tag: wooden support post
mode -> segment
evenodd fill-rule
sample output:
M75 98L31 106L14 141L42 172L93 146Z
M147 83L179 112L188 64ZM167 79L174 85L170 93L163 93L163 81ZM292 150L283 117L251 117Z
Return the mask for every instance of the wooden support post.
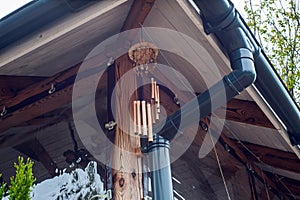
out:
M115 149L113 153L113 164L114 168L113 172L114 184L114 200L126 200L128 199L139 200L143 198L142 175L142 168L140 154L136 153L135 134L130 132L130 117L133 116L133 99L130 95L130 91L134 91L136 89L135 74L131 74L129 79L121 80L123 75L128 71L132 69L132 66L127 55L123 55L115 61L116 70L115 81L116 79L115 92L115 118L117 125L115 135ZM139 101L137 101L137 112L138 130L140 131L141 126L140 122L142 117L142 121L144 124L144 116L140 117L140 113ZM128 113L128 106L130 109L130 113ZM141 110L143 111L143 105ZM144 129L140 133L143 133Z

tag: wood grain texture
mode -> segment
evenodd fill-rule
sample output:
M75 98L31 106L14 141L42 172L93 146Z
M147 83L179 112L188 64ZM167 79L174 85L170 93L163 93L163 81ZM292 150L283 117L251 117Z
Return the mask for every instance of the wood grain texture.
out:
M130 135L130 120L133 109L133 98L130 93L136 89L136 79L135 74L130 75L130 78L124 81L120 79L127 71L132 69L132 65L127 54L126 54L115 60L115 75L116 105L115 109L116 113L116 121L118 125L115 135L115 144L118 148L114 151L113 160L115 168L113 171L114 185L114 200L125 200L130 199L135 200L139 200L143 198L142 173L142 167L140 155L135 155L136 151L136 144L134 144L137 140L134 135ZM125 21L121 30L124 31L131 29L138 28L143 24L152 7L155 0L147 0L143 1L139 0L135 0ZM136 36L136 32L132 32L127 39L130 40ZM129 114L128 111L128 106L129 108Z
M226 136L224 133L226 131L225 127L223 130L224 132L214 125L212 125L211 128L216 131L219 132L221 131L220 139L224 142L223 143L228 145L234 152L233 152L241 162L245 164L248 168L252 170L263 180L272 188L278 191L280 191L280 190L275 182L268 177L265 172L255 165L255 163L247 158L247 157L238 145Z
M81 65L79 64L55 75L51 77L45 79L35 84L29 86L20 91L17 95L11 98L4 100L0 102L0 107L2 108L5 106L8 112L5 116L0 119L0 133L12 127L16 126L25 122L33 119L39 116L50 112L60 108L72 102L72 96L73 84L78 70ZM84 63L89 66L89 70L95 70L100 71L103 64L107 62L108 58L102 54L91 58ZM98 80L97 73L87 73L79 82L88 82ZM61 89L57 91L52 94L48 94L49 88L50 90L52 83L54 87L59 84L63 85ZM89 95L87 88L81 88L83 95ZM99 90L104 89L105 82L99 82ZM42 94L46 94L41 98L37 98ZM11 112L10 111L11 108L18 108ZM80 84L87 86L90 84ZM32 99L38 99L33 101Z
M267 172L267 173L271 180L272 180L277 183L278 187L281 189L282 193L283 194L287 196L287 199L300 199L300 193L299 195L300 188L299 181L297 180L277 175L269 172Z
M28 75L51 76L61 71L82 61L91 50L98 44L109 37L119 32L130 8L132 0L111 0L107 1L95 1L94 5L88 7L78 12L69 13L65 18L56 20L55 22L48 26L41 27L34 33L5 49L0 55L0 74L19 75Z
M116 77L115 94L115 108L116 114L115 118L117 125L115 136L115 145L116 147L113 154L113 164L114 168L113 172L114 184L114 200L125 200L129 199L138 200L143 198L142 181L142 167L139 161L139 156L136 152L135 135L131 132L130 127L130 122L131 114L130 114L133 110L133 100L131 94L132 91L135 91L136 84L136 80L135 73L130 74L127 80L122 77L127 71L132 69L132 65L129 61L127 53L119 58L115 61L116 72L115 77Z
M275 149L262 146L261 145L253 144L247 142L243 142L244 147L239 143L237 143L237 146L242 149L244 153L250 161L261 163L259 162L269 165L273 167L282 169L293 172L300 173L300 161L297 156L293 153L283 151ZM249 150L256 155L256 157L248 151Z
M48 153L42 145L38 140L39 139L35 138L31 140L19 145L13 147L22 153L23 153L29 157L39 162L41 162L48 171L51 176L53 177L58 174L55 172L57 168L56 164L55 163L52 159Z
M222 107L218 109L213 113L216 115L225 111L223 110L226 109L226 119L243 123L250 124L254 125L268 128L275 129L275 127L257 105L255 102L251 101L241 100L236 99L232 99L227 103L226 107Z
M135 0L132 5L131 9L125 21L121 30L121 31L125 31L130 29L139 28L141 27L141 24L143 24L151 9L155 1L156 0Z
M0 102L5 99L11 98L18 94L18 90L19 91L33 84L36 84L44 79L45 79L45 77L41 77L25 76L14 76L0 75Z

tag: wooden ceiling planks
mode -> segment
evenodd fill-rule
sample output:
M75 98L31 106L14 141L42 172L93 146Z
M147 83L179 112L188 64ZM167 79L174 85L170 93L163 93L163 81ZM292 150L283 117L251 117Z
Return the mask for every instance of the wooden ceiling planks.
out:
M230 99L225 107L222 107L216 110L214 113L217 116L222 116L222 110L226 109L226 119L229 120L257 126L262 127L270 128L271 129L275 129L274 125L273 125L263 112L257 105L256 103L252 101L234 99ZM217 115L220 113L221 111L221 115Z
M53 177L58 174L56 171L57 167L55 163L49 155L43 146L38 140L39 139L35 138L31 140L16 146L14 148L20 152L21 152L29 157L38 161L43 164L46 169L48 170L49 174Z
M268 128L272 128L272 125L269 124L269 121L262 116L261 115L257 116L254 115L257 114L261 113L261 110L257 110L253 111L252 109L250 113L244 113L243 110L248 110L246 105L245 102L241 102L238 100L232 100L234 101L230 103L229 102L228 107L233 109L227 111L229 115L229 116L232 120L236 119L238 121L243 122L241 123L253 124L253 121L257 121L255 125L260 126L268 126ZM49 108L34 115L24 119L25 121L35 119L35 117L42 115L69 103L70 103L70 95L72 90L70 87L66 92L60 93L59 92L55 98L57 100L53 101L49 100L49 101L45 98L46 103L41 105L43 106L43 107L50 104L48 103L53 103L54 106ZM52 79L48 79L45 83L44 81L44 86L43 88L42 85L34 85L37 87L33 87L32 86L30 90L27 88L23 91L18 94L20 95L21 93L23 97L18 96L16 101L15 102L19 103L26 99L30 97L30 95L28 96L28 91L37 91L35 94L39 94L39 92L48 90L49 87L53 81L55 76L52 77ZM244 152L242 152L240 147L237 147L237 144L233 143L230 142L230 139L226 138L227 137L222 136L223 141L224 141L229 144L231 148L233 148L238 155L238 157L246 163L250 162L254 162L246 156ZM263 177L265 176L264 173L260 172L258 168L258 172L257 173ZM13 100L11 99L8 100L10 101L7 101L8 105L15 105L9 100ZM19 120L18 123L21 122L21 117L16 117L15 119ZM165 102L169 102L171 100L168 98L166 98ZM72 73L70 73L64 78L69 77L70 77ZM7 128L11 127L12 125L13 124L8 124ZM241 114L243 114L248 117L244 118L243 117L245 116L241 116ZM236 112L231 110L242 110L237 112ZM275 184L270 181L270 185L274 185ZM107 60L106 56L103 60L105 61ZM61 101L61 102L63 104L57 103ZM254 120L250 117L253 116ZM137 23L136 24L132 26L135 27ZM30 111L31 107L30 108L27 112ZM46 87L45 87L46 84L48 86ZM252 104L253 102L249 103ZM60 81L64 79L59 80ZM250 107L253 108L253 104L252 107ZM14 122L13 125L15 125ZM74 72L76 71L75 69ZM240 106L243 105L245 106ZM24 114L25 116L25 111ZM1 130L1 125L0 128Z
M225 125L228 130L227 136L233 139L238 139L242 141L246 141L251 143L260 145L285 151L293 152L293 151L290 147L280 135L277 129L272 129L264 127L259 126L255 126L251 124L244 123L238 122L234 120L225 120Z
M0 125L0 133L10 128L31 120L37 117L55 110L60 108L71 103L72 99L72 92L73 86L80 64L77 65L55 75L51 77L47 78L40 82L29 86L21 91L15 96L9 99L4 100L0 102L1 108L5 107L7 110L7 114L1 118L2 123ZM108 59L106 56L100 55L99 56L95 56L85 62L91 69L95 69L97 71L101 71L101 66L107 63ZM95 74L90 74L84 79L79 81L88 81L97 80L97 73ZM55 89L54 94L49 94L50 89L63 83L63 87L59 88L61 90ZM100 82L100 85L99 90L104 88L105 82ZM83 92L87 91L83 88L81 88ZM17 107L17 109L10 110Z
M235 141L236 142L238 147L242 150L249 160L260 163L269 165L275 168L278 168L293 172L300 173L300 161L298 157L293 153L279 150L274 148L267 148L267 147L247 142L243 142L243 146L242 144Z
M119 33L123 23L129 11L132 0L112 0L110 1L100 1L92 6L85 9L79 12L70 14L63 20L59 20L33 33L16 44L13 44L7 48L1 50L0 59L0 74L5 75L21 75L44 76L51 76L60 71L67 69L67 67L72 66L82 61L93 48L104 40L113 35Z

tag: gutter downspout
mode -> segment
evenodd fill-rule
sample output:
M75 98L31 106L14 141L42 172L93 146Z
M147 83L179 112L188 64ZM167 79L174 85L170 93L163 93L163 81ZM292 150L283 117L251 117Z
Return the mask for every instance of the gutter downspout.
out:
M165 126L162 122L154 127L155 141L148 147L154 154L150 162L150 166L155 166L158 170L151 172L152 178L152 188L155 199L173 200L172 181L171 172L169 162L167 168L158 161L169 160L169 151L167 145L162 145L163 141L171 141L177 134L183 132L178 128L184 129L194 124L199 122L200 119L208 115L216 109L224 104L235 96L239 94L247 87L251 85L256 79L256 74L254 65L253 50L254 49L243 29L240 27L238 15L234 11L233 6L228 5L228 9L216 9L208 12L213 12L217 19L223 19L213 24L210 28L212 30L219 30L217 33L222 35L223 40L223 44L230 58L231 66L233 71L203 93L186 104L180 109L166 119ZM207 0L207 7L220 6L215 0L215 4ZM198 103L200 112L200 116L198 116L198 110L193 108L196 103ZM191 120L184 120L186 124L181 124L181 118L188 118ZM161 131L157 131L162 127Z
M155 134L153 138L153 142L149 144L148 150L149 154L151 152L149 159L150 166L151 172L151 185L153 193L153 199L156 200L172 200L174 199L173 194L173 188L171 171L170 160L170 151L169 153L170 146L169 141L160 136Z
M263 96L285 125L290 138L291 144L294 145L300 144L300 114L299 109L289 93L283 83L265 54L261 50L259 44L245 23L234 8L233 4L228 2L228 0L193 0L200 10L202 19L207 33L214 33L217 38L227 51L230 56L230 47L239 40L238 35L232 32L230 37L224 36L224 30L231 29L223 22L233 17L237 18L234 23L244 32L246 38L252 47L252 51L254 56L254 62L257 74L257 78L254 84L259 91Z
M200 119L208 115L216 109L225 104L231 99L242 92L247 87L251 85L255 81L256 77L253 54L254 48L244 30L240 25L240 20L234 9L231 5L224 3L222 5L223 0L213 1L209 0L205 1L203 0L194 2L202 9L206 6L207 10L203 13L203 17L207 23L206 31L215 33L222 38L223 45L230 58L231 66L233 71L207 90L186 104L180 109L166 119L166 122L162 130L159 134L169 140L173 139L177 134L182 132L178 127L183 129L199 122ZM199 104L200 116L190 117L197 115L198 110L194 109L195 102ZM192 119L184 124L180 124L181 118L186 118L188 117ZM156 126L155 130L160 130ZM158 127L162 127L160 126L158 123Z

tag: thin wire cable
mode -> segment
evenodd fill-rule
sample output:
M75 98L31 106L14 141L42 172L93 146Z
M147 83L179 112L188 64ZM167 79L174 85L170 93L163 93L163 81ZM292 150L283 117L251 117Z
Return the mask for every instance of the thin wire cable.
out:
M261 163L262 162L258 156L255 155L257 154L255 154L244 144L243 143L236 135L236 134L231 131L230 130L230 134L232 134L239 143L252 155ZM268 199L269 200L270 200L270 198L266 182L263 171L260 165L259 167L262 173L262 177L264 184L264 185Z
M275 173L275 175L277 179L284 187L290 194L291 195L292 195L295 200L296 198L296 197L290 190L281 180L283 177L279 178Z
M213 141L212 135L209 131L208 134L209 134L214 150L214 151L218 165L222 179L225 189L225 190L227 194L228 200L232 200L231 199L227 185L222 169L220 162L219 157L217 153L216 148Z
M274 168L271 166L265 163L254 153L242 142L234 132L230 131L230 133L243 147L244 148L252 155L257 159L259 163L262 164L270 166L272 170L272 172L276 177L276 174L274 172ZM287 186L280 180L282 179L278 179L278 180L284 187L294 199L296 199L295 195L291 192ZM268 199L270 200L270 198L267 186L266 183L266 179L265 181L264 175L262 176L266 190L267 196L268 194ZM263 173L263 169L262 169L261 165L259 167L262 173Z
M189 88L180 78L174 69L174 68L170 63L166 57L163 52L160 52L160 53L167 63L171 68L171 69L175 74L180 82L184 85L185 88L189 89ZM260 162L260 163L264 164L266 164L262 162L259 157L254 154L249 148L242 143L234 133L232 133L232 134L244 148ZM268 198L268 200L270 200L270 196L268 190L265 178L262 176L264 183L264 184ZM230 199L229 192L228 194L228 189L226 183L227 182L224 182L224 178L223 175L222 171L220 171L222 176L222 178L225 185L225 188L229 199ZM295 198L295 196L287 187L281 180L279 180L281 184L285 187L290 194L291 195ZM146 35L148 36L150 40L154 43L154 41L148 33L144 30ZM217 156L218 165L219 165L220 170L221 170L219 161ZM143 32L143 28L144 28L142 24L140 24L142 30ZM214 145L214 150L216 155L217 157L216 151ZM263 174L263 170L260 166L260 170L262 171ZM194 50L193 47L192 49ZM239 83L238 79L237 80ZM211 139L212 141L212 138ZM273 170L273 167L272 168Z
M190 89L190 87L185 84L178 75L173 66L168 60L165 55L161 50L160 53L164 59L170 67L173 72L178 79L187 90L188 92ZM140 24L142 30L141 31L145 30L144 31L145 35L147 35L153 44L154 42L154 40L152 38L147 32L144 28L142 24Z

